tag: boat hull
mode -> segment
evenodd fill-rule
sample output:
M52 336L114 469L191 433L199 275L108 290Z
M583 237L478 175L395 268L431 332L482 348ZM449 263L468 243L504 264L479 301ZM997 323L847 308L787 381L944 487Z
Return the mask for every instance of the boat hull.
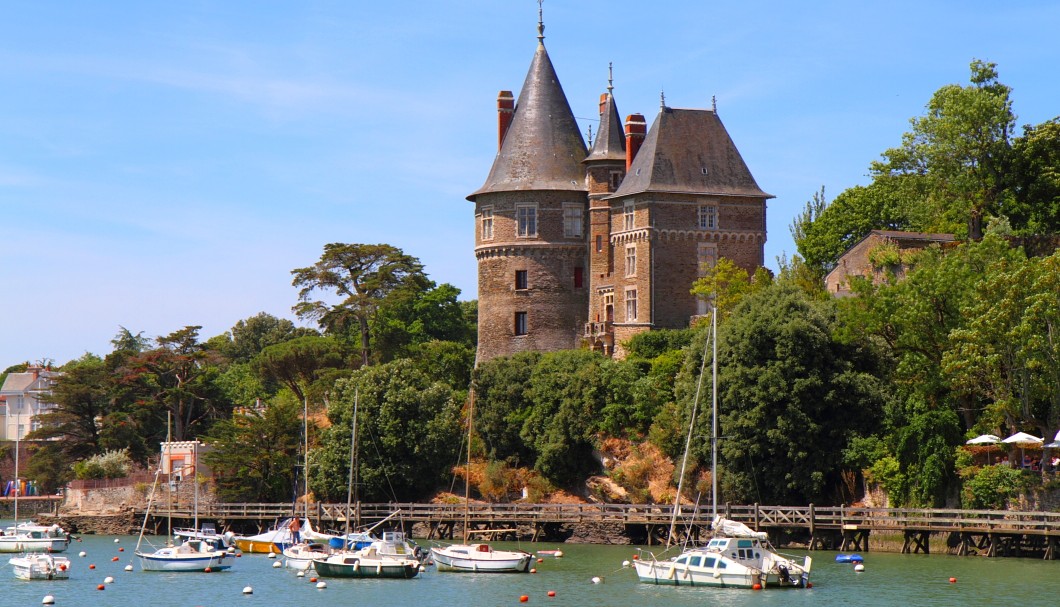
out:
M33 538L21 536L5 536L0 538L0 553L45 552L62 552L66 550L68 546L68 541L64 538Z
M202 572L207 570L214 571L222 571L231 568L230 556L225 554L192 554L188 555L180 554L136 553L141 563L142 571L185 572Z
M14 575L17 579L28 580L64 580L69 579L70 561L65 557L55 557L43 554L16 556L9 560Z
M395 561L389 563L374 559L363 559L356 556L351 556L339 559L322 559L313 561L313 566L318 576L336 578L371 578L410 579L419 574L419 564L411 561Z
M760 577L748 572L735 573L717 572L713 570L685 567L670 562L648 561L635 561L634 567L641 582L659 585L694 586L737 588L751 589L756 584L762 584Z
M288 544L280 542L274 542L246 538L234 540L236 547L241 551L245 553L257 553L261 554L276 553L278 554L288 547Z
M432 557L439 571L483 573L523 573L528 572L532 555L525 553L514 553L509 557L499 557L494 553L488 553L494 556L480 555L474 551L468 551L467 554L455 553L448 549L431 548Z

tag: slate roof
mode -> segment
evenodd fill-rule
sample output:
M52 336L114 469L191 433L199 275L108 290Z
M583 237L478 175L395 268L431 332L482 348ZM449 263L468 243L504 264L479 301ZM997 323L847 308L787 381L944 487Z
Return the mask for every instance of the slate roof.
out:
M34 384L37 379L33 373L29 372L23 372L21 373L11 373L7 375L0 390L4 392L23 392L27 390Z
M542 41L538 46L518 99L511 123L485 183L466 199L473 201L480 194L511 191L556 190L585 192L585 173L580 161L586 158L588 151L548 54Z
M726 196L775 197L760 189L715 111L694 109L676 109L663 107L648 132L640 149L620 187L610 198L614 198L647 192L666 192Z
M626 153L625 137L621 120L613 95L609 92L606 99L604 109L600 116L599 130L593 144L590 154L585 158L585 162L600 160L618 160L625 161Z

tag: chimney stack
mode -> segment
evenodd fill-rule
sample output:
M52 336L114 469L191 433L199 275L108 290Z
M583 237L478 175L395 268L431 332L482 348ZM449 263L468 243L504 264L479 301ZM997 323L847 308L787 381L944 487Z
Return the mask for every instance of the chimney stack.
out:
M500 91L497 99L498 121L498 151L502 145L513 118L515 107L515 100L511 91Z
M646 135L646 123L642 114L632 114L627 117L625 125L626 141L626 171L628 172L643 142Z
M599 100L599 113L602 117L606 107L609 94L607 93L601 93Z

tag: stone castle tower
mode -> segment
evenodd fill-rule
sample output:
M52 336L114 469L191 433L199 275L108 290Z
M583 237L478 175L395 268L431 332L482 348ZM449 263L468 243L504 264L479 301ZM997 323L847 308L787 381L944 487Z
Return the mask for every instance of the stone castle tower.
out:
M751 273L764 262L766 200L772 197L759 188L714 110L671 109L663 104L649 131L641 114L628 115L623 129L610 84L599 100L600 126L591 150L587 148L544 45L543 24L538 24L538 46L517 102L508 90L497 97L499 150L485 184L467 198L475 204L479 292L479 361L527 350L547 351L574 348L584 344L610 355L623 353L621 344L637 333L657 328L686 328L691 317L705 312L705 305L688 292L693 282L723 255Z

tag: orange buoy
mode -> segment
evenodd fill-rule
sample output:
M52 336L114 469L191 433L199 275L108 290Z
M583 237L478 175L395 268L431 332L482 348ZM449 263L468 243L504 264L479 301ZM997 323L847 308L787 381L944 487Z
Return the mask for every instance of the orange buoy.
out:
M106 587L102 584L100 584L97 586L97 590L104 590L105 588Z
M537 563L543 563L543 558L538 558L537 561Z
M752 590L761 590L762 588L761 584L757 583L756 583L752 585Z
M536 574L537 572L536 568L531 568L529 572L532 574Z
M528 595L522 595L519 600L524 603L529 601L529 599Z
M95 569L95 565L94 564L90 564L89 567L89 569Z
M957 582L957 578L953 577L950 577L949 580L950 583L955 583Z
M556 592L552 590L551 590L547 592L547 596L551 597L555 597L556 596Z
M319 580L315 577L311 577L309 581L312 583L315 583Z
M210 567L206 567L204 570L204 572L208 573L213 571L212 570Z
M812 588L813 586L812 582L807 582L806 587L807 588Z
M119 552L124 552L124 547L119 547Z
M639 555L635 554L632 557L633 560L639 560Z
M112 558L112 562L117 562L119 559L120 558L116 556Z

